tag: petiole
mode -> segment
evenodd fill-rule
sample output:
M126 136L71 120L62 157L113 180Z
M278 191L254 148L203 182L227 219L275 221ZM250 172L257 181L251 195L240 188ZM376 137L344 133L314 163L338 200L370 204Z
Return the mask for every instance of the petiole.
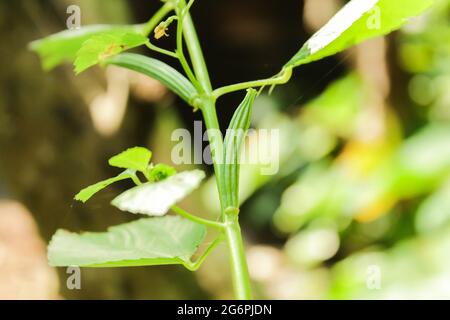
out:
M214 90L213 93L214 98L217 99L222 96L226 94L251 88L255 88L269 86L274 86L287 83L290 79L292 75L292 68L285 68L276 76L271 78L240 83L227 86Z
M202 224L209 227L215 228L221 231L223 231L224 230L226 226L222 223L209 220L201 218L197 216L191 214L181 208L177 206L173 206L171 209L176 213L181 216L190 220L197 223Z

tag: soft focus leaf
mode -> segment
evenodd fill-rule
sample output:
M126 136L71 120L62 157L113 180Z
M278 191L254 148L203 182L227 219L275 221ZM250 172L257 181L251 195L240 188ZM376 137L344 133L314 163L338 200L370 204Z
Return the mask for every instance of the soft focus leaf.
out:
M46 70L50 70L64 62L74 62L78 52L85 41L96 35L113 31L128 32L142 32L142 25L117 26L111 25L92 25L76 30L68 30L60 32L40 40L35 41L30 44L30 49L39 54L41 58L43 67Z
M112 57L103 62L106 64L110 64L120 66L143 74L153 78L161 82L165 86L176 94L188 103L192 104L197 95L197 92L192 83L176 70L170 66L158 60L136 54L126 53Z
M425 127L407 140L402 147L394 163L394 169L392 175L394 178L396 191L403 197L411 197L428 192L439 186L442 182L450 173L450 126L443 124L433 124Z
M444 299L450 295L450 290L447 284L450 273L450 258L448 254L450 247L449 230L448 226L437 232L431 233L398 241L391 247L384 250L374 247L355 252L339 262L332 267L332 280L328 299L354 299L383 300L404 299L408 300L425 299Z
M75 200L85 203L93 196L100 191L104 189L110 185L119 181L130 179L134 173L130 170L128 170L115 177L111 178L97 183L86 188L82 190L75 196Z
M320 126L332 134L344 137L349 137L354 133L356 120L355 119L358 115L364 102L366 91L363 82L357 74L350 74L331 83L320 96L307 104L302 116L303 121L315 126Z
M205 173L197 169L193 171L188 171L177 174L157 183L147 183L129 190L120 195L112 201L113 205L121 210L137 214L144 214L152 216L162 216L166 214L174 204L181 200L198 187L200 183L205 177Z
M341 10L321 29L311 38L310 38L296 55L287 63L285 67L295 67L325 58L374 37L385 35L401 27L408 19L421 13L432 5L433 0L352 0Z
M120 168L138 170L136 171L146 172L152 156L152 152L146 148L140 147L135 147L127 150L123 152L116 156L112 157L109 161L109 165Z
M85 233L81 235L60 230L55 234L48 247L48 257L50 265L56 266L105 267L145 266L169 264L182 264L189 263L191 258L206 235L206 227L177 216L166 216L168 217L143 219L130 223L113 227L104 233Z
M83 44L81 48L77 53L77 57L74 64L75 66L75 72L78 74L108 58L130 49L143 45L148 41L147 37L139 33L135 33L124 31L117 31L113 31L99 34L92 37L85 42Z
M431 234L450 224L450 180L422 202L416 214L415 223L416 230L420 233L425 234Z

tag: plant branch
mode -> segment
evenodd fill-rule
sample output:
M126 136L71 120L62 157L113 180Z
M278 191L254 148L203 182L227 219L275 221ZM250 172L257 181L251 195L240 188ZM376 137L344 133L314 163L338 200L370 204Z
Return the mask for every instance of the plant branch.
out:
M222 216L225 227L225 233L227 240L230 257L234 291L237 299L251 299L251 287L239 223L237 215L225 214L224 199L226 195L226 191L224 185L224 179L220 164L222 159L222 154L215 152L214 147L218 150L222 150L223 142L222 138L215 135L209 137L210 141L212 158L213 159L221 205ZM216 111L215 98L212 92L212 87L203 54L193 22L188 11L182 23L185 40L196 77L200 84L203 92L200 92L201 106L207 129L221 130L219 124ZM180 0L181 6L185 6L185 0Z
M158 25L165 16L171 11L175 9L177 16L171 16L164 24L170 25L174 20L178 20L177 33L177 50L174 52L164 49L155 45L149 40L145 45L151 50L166 55L179 60L181 65L189 79L197 89L201 89L199 83L191 69L184 54L183 45L183 22L186 15L193 4L195 0L191 0L187 6L181 2L179 4L176 8L172 2L167 2L152 18L146 25L144 29L144 34L148 36Z
M162 54L165 55L169 56L173 58L178 59L178 57L177 53L161 48L153 44L149 41L146 44L147 47L151 50Z
M247 89L268 86L273 86L287 83L290 79L292 75L292 68L285 68L276 76L271 78L265 79L246 82L231 85L227 86L214 90L213 95L215 99L217 99L222 96L226 94Z
M131 174L131 178L132 180L136 185L137 186L143 185L142 184L142 183L136 173L132 173L134 174Z
M145 25L142 33L148 37L150 34L158 25L164 18L170 12L175 9L174 5L173 3L169 1L164 4L152 17Z
M175 9L173 2L166 2L152 17L144 26L143 32L145 36L149 37L151 32L155 29L168 13ZM155 45L151 42L150 37L146 45L150 50L178 59L178 55L173 52L159 47Z
M192 70L184 54L183 43L183 25L184 19L189 11L189 7L182 8L181 4L178 9L178 13L177 36L177 48L176 53L179 60L186 74L196 88L201 90L201 87ZM192 5L194 2L189 3Z
M185 16L182 23L183 31L186 41L187 48L192 62L196 77L202 87L204 93L208 94L212 92L212 88L209 76L204 57L192 19L189 11L185 11ZM180 9L183 10L186 8L186 4L184 0L179 0Z
M184 265L188 270L193 271L197 271L209 255L224 239L224 234L221 233L211 244L196 262L192 262L184 264Z
M181 208L177 206L173 206L171 209L176 213L181 216L186 218L194 222L210 227L215 228L221 231L223 231L225 227L226 226L222 223L213 221L201 218L197 216L191 214Z

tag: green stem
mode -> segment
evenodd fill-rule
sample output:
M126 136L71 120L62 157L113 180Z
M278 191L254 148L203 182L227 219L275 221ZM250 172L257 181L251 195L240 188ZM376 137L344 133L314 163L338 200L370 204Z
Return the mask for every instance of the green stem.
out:
M181 216L186 218L194 222L218 229L218 230L223 231L225 227L226 226L222 223L213 221L201 218L197 216L191 214L181 208L177 206L173 206L171 209L176 213Z
M192 262L185 264L185 266L188 270L193 271L197 271L212 251L223 241L224 237L225 236L221 233L216 239L217 240L213 241L211 245L210 245L196 262Z
M204 91L208 94L212 92L212 88L208 72L203 54L198 38L198 36L193 23L192 18L189 12L187 12L184 18L183 23L183 31L185 38L186 45L190 56L197 79L200 83ZM182 0L180 0L180 2L185 2Z
M236 299L241 300L248 300L252 299L251 287L244 247L239 223L237 215L227 215L225 217L225 222L227 226L225 230L231 261L231 268L233 284Z
M208 135L210 146L211 156L213 160L214 170L216 174L216 178L221 205L222 211L222 217L225 207L226 201L226 191L223 173L223 144L223 140L221 136L220 126L218 120L215 103L213 99L208 97L203 99L201 106L201 108L206 127L208 131Z
M147 47L151 50L162 54L165 55L169 56L173 58L178 59L178 55L174 52L164 49L152 44L149 40L146 44Z
M131 173L131 177L132 181L137 185L135 186L138 186L142 185L142 183L136 173L132 174Z
M238 219L238 215L226 213L225 203L226 193L222 168L223 164L220 154L213 152L212 155L218 188L221 205L222 216L225 224L225 233L227 241L232 273L232 280L236 299L243 300L251 299L251 291L250 282L241 232ZM202 109L207 129L219 129L214 100L210 98L203 103ZM210 138L210 145L215 146L220 150L223 150L223 139L217 141L212 139L217 139L216 134Z
M190 67L184 54L183 43L183 22L187 12L188 9L187 6L184 10L179 8L178 11L179 18L178 16L177 33L177 55L180 62L186 74L190 80L199 91L201 91L201 87Z
M145 25L143 29L144 35L148 37L150 34L166 16L169 13L174 9L174 5L170 2L168 2L159 9ZM153 44L149 39L146 45L150 50L178 59L178 55L173 52L159 47Z
M162 6L152 17L145 25L143 29L143 34L147 36L151 35L150 34L158 25L164 18L164 17L174 9L174 5L170 2L168 2Z
M229 254L230 254L233 283L236 298L242 300L251 299L251 291L250 282L240 227L238 219L238 215L225 214L224 201L225 189L223 183L223 178L221 167L222 163L222 153L212 152L212 155L219 193L221 201L221 210L225 225L225 234L227 239ZM212 93L212 87L202 51L194 25L190 14L187 12L183 22L183 30L187 47L192 63L196 77L202 88L201 97L202 103L201 107L204 117L206 126L208 130L220 130L215 103L216 99ZM217 152L222 150L223 142L222 138L216 140L218 135L210 136L210 145L217 148ZM180 0L181 8L185 7L186 5L184 0Z
M278 85L287 83L290 79L292 75L292 68L287 68L282 70L279 75L271 78L240 83L227 86L214 90L213 95L215 99L217 99L222 96L229 93L248 89L253 88Z

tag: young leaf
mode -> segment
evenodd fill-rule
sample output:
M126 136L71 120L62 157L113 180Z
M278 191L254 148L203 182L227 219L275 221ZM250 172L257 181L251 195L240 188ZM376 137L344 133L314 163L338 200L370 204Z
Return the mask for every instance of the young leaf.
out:
M97 193L112 184L122 180L131 179L134 173L132 170L128 170L115 177L99 182L86 188L82 190L75 196L75 200L85 203Z
M197 95L197 92L192 83L176 70L170 66L158 60L136 54L125 53L115 56L104 61L104 64L110 64L120 66L143 74L153 78L161 82L165 86L176 94L188 103L192 104Z
M198 187L200 183L205 177L204 171L195 170L193 171L188 171L177 174L159 182L153 183L148 183L138 186L123 193L112 201L112 205L122 210L136 214L143 214L153 216L162 216L166 214L174 204L181 200Z
M109 161L109 165L115 167L127 169L131 169L139 171L146 173L149 164L152 156L152 152L146 148L140 147L135 147L127 150L113 157Z
M143 33L143 25L113 26L115 25L92 25L76 30L69 30L63 31L42 39L30 43L29 48L41 57L43 68L48 71L64 62L74 62L78 53L84 42L96 35L113 31L137 33Z
M239 156L244 139L250 126L252 115L252 106L257 95L257 91L253 89L249 89L245 98L236 111L232 119L225 138L224 147L223 166L226 188L226 192L225 207L239 208L239 201L238 197L239 193Z
M108 58L130 49L143 45L148 41L147 37L139 33L135 33L123 31L110 31L112 32L103 33L94 36L85 42L77 53L77 57L74 63L76 75Z
M149 180L152 182L158 182L168 178L176 174L178 172L173 167L163 164L158 164L150 170L149 176Z
M206 234L206 227L177 216L167 216L160 218L147 218L111 228L106 233L85 233L80 235L60 230L53 236L48 248L48 259L50 265L60 267L70 266L91 267L114 267L145 266L171 264L189 264L191 258L202 242Z
M410 18L419 15L433 4L433 0L352 0L341 10L321 29L309 40L305 44L301 49L285 66L285 68L294 67L309 63L330 56L373 37L385 35L401 27Z

